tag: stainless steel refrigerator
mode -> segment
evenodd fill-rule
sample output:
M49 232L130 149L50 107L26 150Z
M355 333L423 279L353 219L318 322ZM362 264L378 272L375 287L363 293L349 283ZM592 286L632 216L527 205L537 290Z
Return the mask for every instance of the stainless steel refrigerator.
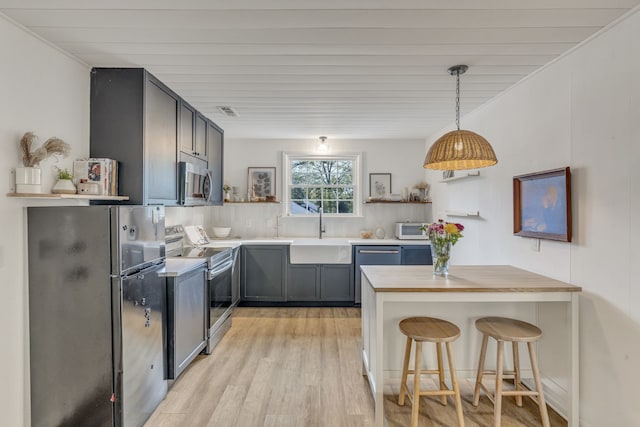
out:
M31 404L31 426L114 426L135 427L143 424L167 393L165 353L166 349L163 322L166 312L166 281L157 272L165 266L165 241L164 206L81 206L77 207L28 207L29 296Z

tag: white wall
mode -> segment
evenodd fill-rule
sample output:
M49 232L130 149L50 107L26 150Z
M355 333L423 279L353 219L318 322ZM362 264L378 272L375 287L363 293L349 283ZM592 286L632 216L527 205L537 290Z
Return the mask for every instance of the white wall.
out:
M422 164L425 153L423 140L327 140L330 147L328 154L353 153L363 153L361 173L361 192L363 199L369 195L369 173L392 173L392 193L400 194L402 187L410 188L425 179ZM239 186L241 195L247 196L247 167L276 167L277 199L282 201L283 187L283 173L282 156L283 152L317 153L318 140L250 140L234 139L229 135L225 135L224 170L225 182L232 186ZM302 236L310 237L317 235L317 218L296 218L282 217L284 204L229 204L222 207L214 207L206 225L209 230L213 225L229 225L233 227L232 234L244 237ZM431 220L431 205L393 205L372 204L362 206L362 218L326 218L326 236L357 236L362 229L372 230L379 226L385 229L387 238L393 235L393 222L409 220Z
M18 143L25 131L33 131L40 137L39 144L53 136L60 137L72 146L71 156L56 163L52 158L41 163L44 189L49 190L54 182L54 165L71 168L73 158L87 156L89 147L89 69L9 22L0 13L0 92L2 99L0 107L0 212L3 228L0 244L0 270L2 298L0 313L0 367L0 403L1 425L20 426L29 425L29 382L28 299L25 206L57 203L3 197L14 186L9 170L21 165Z
M640 91L640 12L636 12L615 26L516 86L501 96L462 120L462 128L473 130L484 136L492 143L499 160L498 166L481 170L481 176L446 184L436 184L432 189L435 216L447 209L480 211L481 219L458 218L467 228L464 239L455 247L452 263L491 264L511 264L583 286L580 315L580 370L581 426L637 426L640 414L636 390L640 379L640 274L639 251L632 243L640 238L636 223L640 209ZM572 172L573 217L573 243L565 243L543 240L537 253L533 239L512 236L512 176L556 168L570 165ZM435 182L439 174L429 172L430 181Z

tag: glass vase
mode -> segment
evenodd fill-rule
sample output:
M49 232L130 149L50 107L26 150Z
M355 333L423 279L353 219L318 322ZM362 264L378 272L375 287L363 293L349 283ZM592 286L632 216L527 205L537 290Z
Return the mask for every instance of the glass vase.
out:
M449 272L449 263L452 245L451 242L443 242L431 241L431 248L433 264L433 274L439 276L447 276Z

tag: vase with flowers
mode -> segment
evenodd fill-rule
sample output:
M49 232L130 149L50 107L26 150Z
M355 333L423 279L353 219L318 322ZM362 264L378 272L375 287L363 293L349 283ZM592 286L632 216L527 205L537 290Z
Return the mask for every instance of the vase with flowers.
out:
M449 262L451 253L451 249L459 239L463 237L462 232L464 228L463 224L445 222L441 219L424 228L428 235L431 243L431 248L433 263L433 275L448 276Z

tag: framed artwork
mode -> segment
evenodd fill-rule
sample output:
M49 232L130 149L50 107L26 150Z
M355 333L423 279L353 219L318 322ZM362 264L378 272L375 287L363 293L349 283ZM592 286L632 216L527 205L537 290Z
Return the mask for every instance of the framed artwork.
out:
M551 170L513 177L514 211L514 235L544 239L556 240L570 242L572 237L570 167Z
M276 167L248 167L248 177L247 181L248 187L248 193L252 200L255 199L262 201L269 199L275 198L276 192Z
M377 197L381 198L388 194L392 194L391 179L391 173L369 173L370 189L370 197Z

